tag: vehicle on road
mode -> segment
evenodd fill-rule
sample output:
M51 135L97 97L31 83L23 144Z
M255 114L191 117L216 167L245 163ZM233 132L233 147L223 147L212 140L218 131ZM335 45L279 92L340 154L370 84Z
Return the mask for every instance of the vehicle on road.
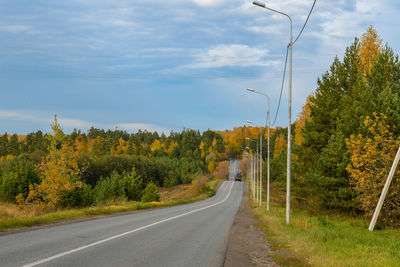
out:
M235 177L235 181L242 181L242 175L240 171L236 173Z

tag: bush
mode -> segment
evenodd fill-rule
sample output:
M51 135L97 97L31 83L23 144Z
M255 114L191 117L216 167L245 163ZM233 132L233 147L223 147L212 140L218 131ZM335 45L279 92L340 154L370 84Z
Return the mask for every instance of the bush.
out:
M196 179L192 181L191 189L194 194L199 194L204 193L209 191L210 189L207 183L208 179L206 176L201 176Z
M2 174L0 178L0 198L6 201L14 202L16 201L16 197L19 193L24 198L26 198L28 194L29 190L29 185L39 183L40 179L35 171L35 167L33 163L22 156L1 163Z
M136 173L135 169L133 168L131 173L127 173L123 175L122 181L122 185L124 189L125 193L125 195L128 199L129 200L139 201L141 198L143 191L143 183L139 176Z
M78 188L76 188L72 191L67 192L63 198L62 197L61 204L59 204L63 207L83 207L92 206L94 203L94 196L92 188L88 185L84 183L83 183L82 187Z
M158 188L154 183L150 182L146 187L143 193L143 195L141 199L144 202L159 201L160 199Z
M97 184L94 190L94 197L97 204L103 203L107 201L112 201L126 199L130 200L139 201L143 193L143 183L139 176L136 173L134 167L130 173L123 172L125 173L120 174L116 171L112 172L111 176L104 179L102 178Z
M114 171L111 175L110 177L105 178L101 178L97 184L94 190L94 196L96 204L101 204L107 201L119 200L126 199L125 192L122 181L122 175L118 174L118 172Z
M135 167L136 172L141 178L143 183L146 184L152 182L159 186L172 186L184 183L185 184L191 182L193 177L204 171L200 160L182 158L182 159L163 157L149 158L141 156L131 155L109 155L96 158L86 156L82 156L80 160L80 166L86 166L82 176L82 180L93 187L99 182L99 177L109 177L115 171L120 174L131 171Z

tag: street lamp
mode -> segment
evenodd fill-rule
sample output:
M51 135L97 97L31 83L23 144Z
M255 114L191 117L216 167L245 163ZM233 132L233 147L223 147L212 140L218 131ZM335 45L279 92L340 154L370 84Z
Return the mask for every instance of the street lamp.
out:
M259 196L259 204L261 207L262 201L262 128L260 128L260 144L259 149L260 147L259 154L259 170L260 168L259 175L259 188L258 192ZM247 123L252 124L255 126L257 125L253 122L249 120L247 120Z
M290 41L289 45L290 50L289 73L289 83L288 106L288 134L287 157L287 179L286 202L286 223L290 225L290 199L291 191L290 193L291 185L291 114L292 92L292 49L293 45L292 28L292 20L290 16L280 11L267 7L264 2L257 1L253 1L253 4L266 9L280 14L285 16L289 19L290 23Z
M257 140L252 139L250 140L250 138L246 137L246 140L248 140L256 142L256 150L255 152L252 148L251 150L255 153L252 159L252 183L253 199L256 199L257 203L258 201L258 194L256 197L256 177L257 161L258 145ZM247 146L246 148L250 150L249 146L248 148Z
M270 99L269 95L266 94L255 90L251 88L247 88L248 91L265 96L268 100L267 122L268 129L267 146L267 210L270 210Z

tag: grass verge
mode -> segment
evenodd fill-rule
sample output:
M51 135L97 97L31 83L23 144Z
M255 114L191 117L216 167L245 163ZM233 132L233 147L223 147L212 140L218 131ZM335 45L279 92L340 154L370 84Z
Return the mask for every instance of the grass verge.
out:
M266 207L260 207L256 205L252 205L253 212L255 216L259 221L259 226L266 234L268 241L276 252L271 256L276 262L282 266L386 266L399 266L400 258L400 230L385 229L372 232L368 231L368 225L366 220L342 216L309 216L305 210L293 209L291 215L291 224L287 225L285 221L285 208L282 204L272 203L270 211L266 211Z
M16 205L5 203L7 204L0 204L0 231L12 228L25 227L48 223L57 222L63 220L71 220L84 217L92 217L102 215L107 215L115 213L132 211L155 208L165 207L189 203L202 200L215 194L215 190L221 179L214 179L208 182L208 191L197 194L193 194L188 198L186 193L181 198L177 197L172 201L150 202L146 203L142 202L127 201L116 203L112 205L91 207L85 208L67 209L38 215L33 212L22 210ZM15 213L12 217L2 214L8 209L10 213ZM169 191L173 194L174 190L173 189Z

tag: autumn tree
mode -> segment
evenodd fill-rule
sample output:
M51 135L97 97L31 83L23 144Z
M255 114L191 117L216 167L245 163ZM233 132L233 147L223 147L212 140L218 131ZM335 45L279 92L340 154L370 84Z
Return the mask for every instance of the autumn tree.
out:
M77 153L74 149L65 142L65 136L60 126L57 121L57 117L55 116L52 126L52 135L49 137L50 139L49 153L38 166L38 170L41 180L40 184L31 185L29 193L27 198L27 202L31 202L42 205L45 208L53 209L59 207L62 198L69 192L82 186L82 182L80 180L80 170L78 166Z
M375 29L371 26L369 26L366 32L362 35L361 40L359 51L360 61L360 66L361 70L365 76L369 73L380 52L382 48L382 41L379 36Z
M351 185L358 193L358 200L362 211L367 218L371 218L375 209L395 156L397 150L400 144L400 138L395 138L390 130L390 126L387 123L387 118L384 114L377 115L375 112L372 117L367 116L364 122L366 130L366 134L351 135L346 141L350 153L351 163L347 167L350 177ZM384 225L398 226L400 217L400 170L398 169L392 182L384 203L379 220L379 224Z
M311 115L310 105L312 105L311 100L311 95L307 97L306 102L302 107L302 108L295 123L295 128L294 143L299 146L304 142L304 137L302 131L304 129L306 121L310 121L310 113Z

